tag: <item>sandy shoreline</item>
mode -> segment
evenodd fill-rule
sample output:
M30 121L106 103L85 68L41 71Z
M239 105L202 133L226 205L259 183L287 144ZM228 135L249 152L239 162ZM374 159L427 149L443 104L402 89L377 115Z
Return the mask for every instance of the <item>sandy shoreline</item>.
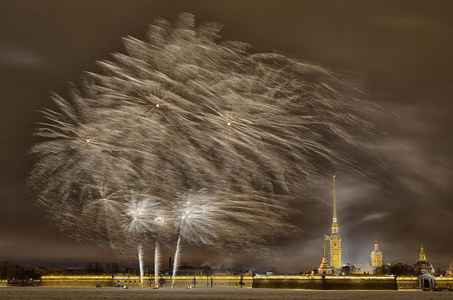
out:
M286 300L293 299L323 299L327 300L332 299L338 300L345 299L351 300L360 299L399 299L403 300L416 299L451 299L453 296L453 292L423 292L418 290L398 291L330 291L308 290L273 289L229 288L212 288L174 289L164 288L157 290L149 288L142 289L138 288L123 289L119 288L95 288L89 287L85 288L63 287L0 287L0 300L28 299L164 299L254 299L282 299Z

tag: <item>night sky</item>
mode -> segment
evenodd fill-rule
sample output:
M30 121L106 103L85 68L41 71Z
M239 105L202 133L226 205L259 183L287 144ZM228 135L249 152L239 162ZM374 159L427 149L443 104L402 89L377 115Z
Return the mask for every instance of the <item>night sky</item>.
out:
M78 243L47 223L44 212L33 204L35 199L25 189L26 178L32 163L27 153L34 141L32 130L42 118L37 111L44 106L53 108L49 95L50 90L68 99L68 82L78 83L80 74L85 71L100 72L94 61L111 59L110 53L125 52L120 39L129 35L143 40L148 25L158 17L174 22L179 12L194 13L197 24L214 21L225 25L220 34L224 40L238 40L252 45L250 52L277 52L335 70L360 86L365 98L381 107L384 117L374 121L389 135L380 145L389 154L392 174L384 188L377 187L359 178L342 181L341 171L337 178L338 220L343 241L343 263L369 263L373 242L378 239L385 262L414 264L418 259L419 247L423 243L428 260L436 267L453 268L453 204L452 200L453 134L452 102L453 86L453 4L449 1L247 1L80 1L32 1L2 0L0 4L0 46L1 146L0 259L35 265L79 265L89 261L116 261L115 255L90 243ZM331 191L329 185L320 196L324 201L313 203L307 212L292 221L303 230L277 249L274 260L252 263L254 268L275 268L283 272L307 271L318 266L322 257L322 235L331 231ZM214 264L222 262L222 256L203 260L194 255L183 261Z

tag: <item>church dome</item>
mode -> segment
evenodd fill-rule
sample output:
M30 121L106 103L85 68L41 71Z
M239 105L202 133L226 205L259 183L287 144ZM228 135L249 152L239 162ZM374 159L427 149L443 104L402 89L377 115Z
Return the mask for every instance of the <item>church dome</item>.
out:
M430 262L426 261L418 261L418 262L414 264L414 268L415 274L421 275L426 274L434 274L435 271L434 268Z
M421 250L419 256L419 260L418 262L414 264L414 268L415 274L421 275L426 274L434 274L435 271L433 266L432 265L428 260L427 262L426 254L424 253L424 249L422 244L421 246Z

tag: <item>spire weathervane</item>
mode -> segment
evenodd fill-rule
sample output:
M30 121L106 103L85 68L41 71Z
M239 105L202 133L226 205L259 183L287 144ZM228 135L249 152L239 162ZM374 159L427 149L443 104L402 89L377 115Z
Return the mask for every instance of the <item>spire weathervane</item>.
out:
M333 175L333 222L335 223L337 222L336 205L335 188L335 179L336 175Z

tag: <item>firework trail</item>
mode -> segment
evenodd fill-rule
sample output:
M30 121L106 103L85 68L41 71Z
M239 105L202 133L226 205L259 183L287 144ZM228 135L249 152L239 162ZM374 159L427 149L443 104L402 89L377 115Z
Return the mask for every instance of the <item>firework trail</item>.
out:
M144 285L143 274L144 276L144 269L143 252L142 246L140 243L137 248L139 260L140 278L141 285L142 289Z
M122 39L128 54L113 53L114 61L101 61L102 74L86 73L79 89L71 85L71 102L52 94L56 110L42 109L46 122L40 123L35 133L41 140L31 150L35 163L28 181L38 199L38 204L45 208L53 222L76 238L93 240L122 254L142 252L154 245L156 276L158 272L158 250L177 241L174 272L179 264L180 247L184 244L207 247L216 251L230 247L242 249L254 244L266 244L269 236L279 235L290 227L285 218L289 199L300 198L299 191L306 191L305 199L313 199L311 187L320 185L335 170L363 176L375 176L366 168L359 165L357 157L382 161L382 157L373 150L381 133L363 117L365 113L375 113L373 106L349 96L354 87L329 70L277 54L247 52L249 46L241 42L221 41L218 33L223 26L216 23L208 23L195 27L193 15L182 13L174 26L160 18L150 27L145 42L131 37ZM160 225L158 218L168 219Z
M148 198L144 197L138 200L136 195L134 195L129 202L125 211L125 219L124 230L131 235L127 237L136 240L138 257L139 263L141 286L143 287L144 264L143 257L143 248L142 246L143 242L147 240L147 236L151 233L153 228L152 223L154 215L157 209L158 204L149 200Z
M155 241L154 262L154 270L155 284L155 288L159 288L159 284L160 266L161 259L160 256L160 249L159 242L157 241Z
M161 268L160 269L161 259L161 255L160 250L161 252L162 245L169 249L168 242L170 239L168 238L172 236L172 227L165 216L169 213L161 209L158 216L156 216L154 220L154 224L155 232L153 236L154 238L154 266L155 284L155 288L159 288L159 279Z

